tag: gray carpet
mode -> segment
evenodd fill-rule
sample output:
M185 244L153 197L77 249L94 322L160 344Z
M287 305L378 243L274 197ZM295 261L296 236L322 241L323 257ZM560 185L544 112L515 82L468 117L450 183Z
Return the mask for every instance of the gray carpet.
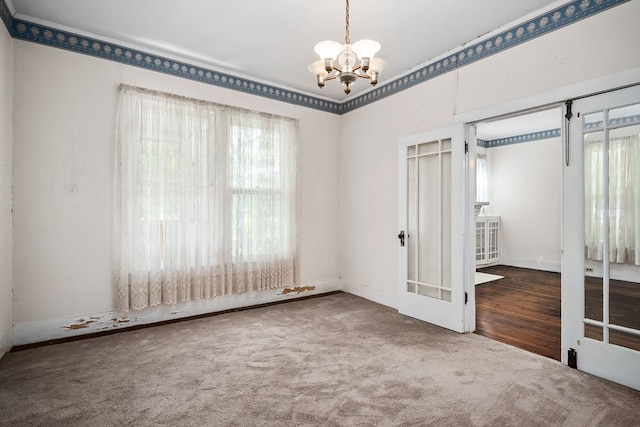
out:
M0 361L0 425L69 426L343 426L504 425L631 426L640 423L640 393L560 365L553 361L474 334L461 335L401 316L393 310L348 294L338 294L46 347L6 354Z

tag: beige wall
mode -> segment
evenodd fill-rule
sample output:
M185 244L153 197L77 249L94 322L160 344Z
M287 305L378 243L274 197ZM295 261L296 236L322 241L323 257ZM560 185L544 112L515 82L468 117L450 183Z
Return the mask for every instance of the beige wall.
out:
M14 279L15 289L14 323L20 324L114 310L111 261L113 185L114 135L119 83L125 83L296 118L300 122L302 189L301 216L301 278L304 285L315 285L338 280L337 235L338 146L339 116L228 90L87 56L22 41L14 41L15 84L14 173L15 223Z
M12 225L12 149L13 143L12 128L12 105L13 101L12 66L12 50L13 42L4 26L0 22L0 163L0 357L11 347L12 313L12 246L13 242Z
M640 38L640 26L636 25L640 12L640 1L633 1L616 7L422 84L352 112L344 116L340 137L340 269L344 285L350 291L393 307L397 306L398 270L398 174L397 157L399 139L410 135L451 125L456 114L515 100L623 71L640 67L637 42Z
M560 272L561 259L562 145L561 137L496 147L487 150L490 198L487 214L501 216L501 245L502 249L501 264L527 268Z

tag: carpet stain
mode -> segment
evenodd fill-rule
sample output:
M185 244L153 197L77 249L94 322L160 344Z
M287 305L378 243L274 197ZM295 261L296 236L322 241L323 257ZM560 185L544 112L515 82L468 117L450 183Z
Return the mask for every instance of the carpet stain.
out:
M315 290L317 288L314 286L301 286L303 287L297 286L299 287L290 288L286 288L279 294L282 295L282 294L286 295L290 293L294 293L295 292L299 294L302 292Z

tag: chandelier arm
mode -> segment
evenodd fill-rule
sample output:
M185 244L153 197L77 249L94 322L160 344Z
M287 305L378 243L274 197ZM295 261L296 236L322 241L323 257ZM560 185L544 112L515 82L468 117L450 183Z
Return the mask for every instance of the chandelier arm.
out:
M343 71L343 69L341 67L334 64L333 66L333 70L337 71L338 73L342 73Z
M324 78L325 81L336 79L338 75L336 74L332 74L334 75L329 75Z
M371 78L370 76L366 74L356 73L355 73L358 77L363 78L370 80Z

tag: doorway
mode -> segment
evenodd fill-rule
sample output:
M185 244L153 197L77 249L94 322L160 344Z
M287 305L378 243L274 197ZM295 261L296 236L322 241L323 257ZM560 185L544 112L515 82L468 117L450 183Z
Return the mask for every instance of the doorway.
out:
M476 333L559 361L561 357L561 276L562 166L562 110L557 106L549 109L476 123L476 238L476 275L475 279L476 319Z

